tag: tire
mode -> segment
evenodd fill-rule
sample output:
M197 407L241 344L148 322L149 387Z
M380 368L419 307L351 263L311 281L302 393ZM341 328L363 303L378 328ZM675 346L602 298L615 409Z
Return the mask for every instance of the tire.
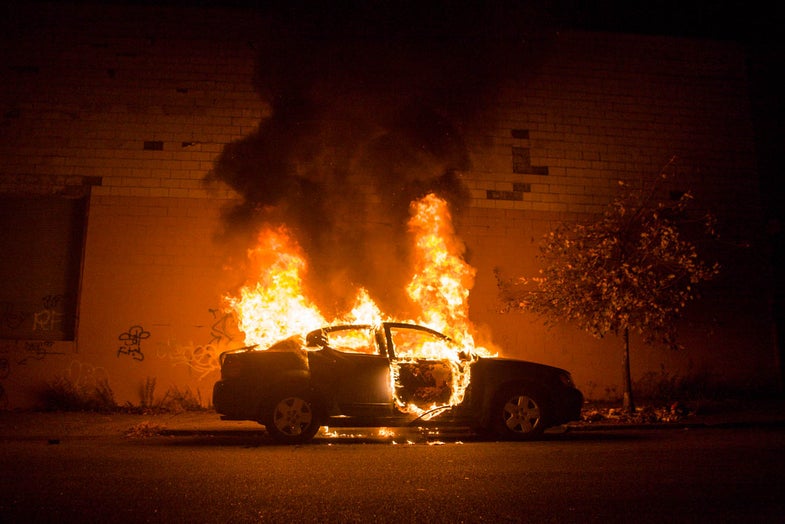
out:
M310 441L320 429L320 418L309 395L299 393L278 396L266 410L266 415L261 418L270 436L279 443L288 444L300 444Z
M543 395L532 388L528 388L524 386L512 386L504 389L496 396L491 408L490 418L491 428L498 437L507 440L531 440L540 437L545 430L546 410L543 400Z

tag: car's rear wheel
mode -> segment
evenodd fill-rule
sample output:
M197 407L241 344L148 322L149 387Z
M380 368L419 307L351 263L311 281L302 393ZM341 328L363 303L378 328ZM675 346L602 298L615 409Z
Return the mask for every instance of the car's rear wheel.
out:
M492 407L491 418L491 427L499 437L512 440L529 440L541 436L545 429L545 407L542 395L534 389L523 386L514 386L503 389L496 397Z
M286 395L281 395L268 407L267 412L262 421L265 425L268 432L276 441L287 444L296 444L310 441L320 429L320 421L318 413L308 395L297 393Z

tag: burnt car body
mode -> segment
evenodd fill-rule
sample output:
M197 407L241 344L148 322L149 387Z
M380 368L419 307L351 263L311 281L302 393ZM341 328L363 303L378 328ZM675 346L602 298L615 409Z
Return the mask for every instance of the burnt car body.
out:
M583 399L581 392L575 388L569 372L552 366L504 358L486 358L463 354L447 336L426 327L408 323L386 322L379 325L346 325L330 326L311 332L305 337L290 337L262 351L249 348L225 352L220 356L221 378L214 386L213 405L224 420L251 420L260 422L276 440L287 443L299 443L309 441L322 426L347 427L459 426L492 433L500 438L521 440L539 437L544 430L579 418ZM432 344L447 345L456 352L455 360L422 357ZM459 390L459 398L455 398L455 380L469 379Z

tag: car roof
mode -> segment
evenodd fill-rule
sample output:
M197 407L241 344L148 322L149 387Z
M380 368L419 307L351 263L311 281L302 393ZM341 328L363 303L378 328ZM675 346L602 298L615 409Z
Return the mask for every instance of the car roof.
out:
M385 321L378 325L379 327L408 328L425 331L445 339L449 339L451 338L434 329L426 326L410 322ZM310 333L312 333L321 331L327 333L334 331L349 329L375 329L376 325L366 324L332 324L311 331Z

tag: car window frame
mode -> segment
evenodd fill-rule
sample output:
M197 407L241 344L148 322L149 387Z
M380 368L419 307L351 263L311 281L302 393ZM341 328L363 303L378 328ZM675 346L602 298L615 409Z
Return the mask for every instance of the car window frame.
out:
M454 340L440 332L434 329L421 325L402 322L385 322L383 326L387 348L386 348L389 358L396 360L410 358L412 357L402 357L398 356L393 338L393 330L398 329L407 329L413 331L420 331L432 335L436 338L443 341L452 346L455 346L457 352L457 346ZM425 359L418 358L420 361Z
M321 345L320 349L328 348L333 351L346 355L357 356L368 356L377 357L382 356L386 357L387 355L382 353L376 331L373 326L365 324L344 324L342 325L328 326L308 334L309 339L315 333L320 333L327 337L326 344ZM353 351L349 348L336 347L330 344L329 337L330 333L341 331L367 331L374 352L367 352Z

